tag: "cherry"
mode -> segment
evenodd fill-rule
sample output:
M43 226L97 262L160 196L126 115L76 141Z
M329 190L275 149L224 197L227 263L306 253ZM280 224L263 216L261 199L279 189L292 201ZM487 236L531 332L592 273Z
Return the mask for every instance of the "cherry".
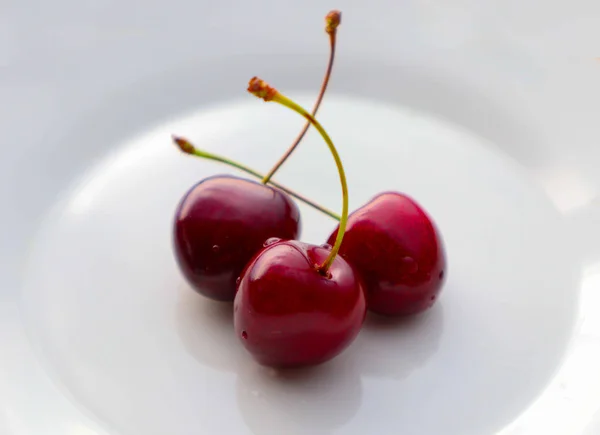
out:
M241 178L223 175L204 179L191 188L181 201L176 212L174 226L174 248L177 261L183 274L196 291L210 298L225 301L233 300L236 288L236 280L252 256L263 247L263 243L270 237L294 239L300 235L300 217L297 205L283 192L272 187Z
M343 240L345 226L348 216L348 192L344 169L336 149L326 132L311 114L255 76L250 82L248 90L266 101L275 101L299 113L311 122L323 137L328 146L338 168L342 190L343 202L340 229L332 248L319 247L295 241L279 241L267 246L257 253L243 271L234 303L234 327L244 346L260 364L276 367L295 367L322 363L334 357L344 350L356 337L364 321L366 310L366 299L361 280L350 264L337 255Z
M349 345L359 332L365 316L366 308L365 295L359 279L351 266L338 255L333 262L325 275L317 271L318 265L322 263L330 253L328 249L295 241L279 241L261 250L244 271L234 303L234 326L245 347L260 364L275 367L291 367L318 364L333 358Z
M425 310L432 306L440 293L446 274L446 262L444 246L438 230L428 214L411 198L403 194L394 192L387 192L379 195L349 216L344 239L339 253L353 265L364 281L370 311L391 316L416 314ZM330 244L336 239L338 230L334 230L329 239Z

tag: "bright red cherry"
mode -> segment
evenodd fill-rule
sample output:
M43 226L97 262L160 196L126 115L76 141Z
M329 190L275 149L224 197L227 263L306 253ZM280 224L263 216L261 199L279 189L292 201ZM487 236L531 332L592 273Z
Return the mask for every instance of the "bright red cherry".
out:
M367 292L368 306L369 310L380 314L393 316L414 314L424 311L433 305L442 288L446 272L446 261L443 243L438 230L429 216L412 198L399 193L389 192L379 195L349 216L345 235L339 253L350 263L362 277ZM330 235L329 244L336 239L337 230Z
M233 301L236 289L236 280L249 260L263 247L263 243L270 237L294 239L300 235L300 216L298 208L288 195L277 189L248 180L231 176L215 176L201 181L188 191L177 208L174 225L174 250L180 268L186 278L196 291L212 299L227 301Z
M318 364L335 357L352 342L359 332L366 313L366 299L361 282L354 270L345 260L337 256L324 275L317 269L328 257L332 250L295 241L276 241L259 252L243 272L234 303L234 327L244 346L260 364L275 367L294 367Z
M325 248L294 241L279 241L269 244L254 257L243 271L234 303L234 327L243 344L260 364L276 367L296 367L322 363L336 356L352 342L361 328L366 312L366 299L361 281L350 264L337 255L344 236L344 229L348 216L348 188L342 162L332 141L318 121L303 108L255 76L250 80L248 90L253 94L267 101L274 101L295 111L310 121L319 132L328 146L338 169L342 193L342 214L340 218L340 231L333 247Z

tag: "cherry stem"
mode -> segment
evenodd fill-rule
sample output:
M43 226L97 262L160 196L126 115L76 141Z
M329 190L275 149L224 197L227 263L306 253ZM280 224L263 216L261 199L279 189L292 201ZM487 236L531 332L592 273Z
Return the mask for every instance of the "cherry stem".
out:
M344 168L336 148L326 131L316 119L302 107L284 95L280 93L261 79L255 77L250 80L248 88L249 92L267 102L272 101L276 102L296 112L306 118L319 132L328 146L331 153L335 161L339 174L342 192L343 206L337 236L330 253L324 262L318 268L319 273L326 275L338 252L342 243L346 227L348 216L348 191L346 178Z
M337 28L341 22L341 11L333 10L326 15L325 19L326 23L325 32L329 35L330 47L330 54L327 68L320 90L318 97L311 112L314 118L317 113L324 96L327 89L333 66L335 57L336 41ZM290 147L261 181L264 184L268 183L272 177L292 154L302 140L312 124L310 121L307 121L304 127Z
M238 169L259 179L263 178L262 174L240 163L222 156L199 149L186 139L178 136L172 136L173 141L184 153L196 156L202 158L223 163ZM314 202L300 194L280 184L270 180L269 183L280 190L338 221L340 221L340 216L324 207Z

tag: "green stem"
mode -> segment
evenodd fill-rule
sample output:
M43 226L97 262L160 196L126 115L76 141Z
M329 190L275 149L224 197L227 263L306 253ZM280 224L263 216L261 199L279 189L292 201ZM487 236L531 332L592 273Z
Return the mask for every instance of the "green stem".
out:
M205 151L197 148L187 140L181 137L173 136L173 140L184 153L196 156L202 158L223 163L238 169L259 179L263 179L263 175L256 171L240 163L222 156ZM282 185L271 180L269 183L280 190L312 207L338 221L340 220L340 216L324 207L314 202L300 194Z
M342 208L342 212L336 239L329 255L319 268L320 273L326 273L333 262L341 246L345 232L348 215L348 191L345 173L342 163L336 148L326 131L316 119L302 107L287 97L278 92L272 95L272 100L293 110L306 118L319 132L327 144L336 164L339 174L342 191L343 204Z

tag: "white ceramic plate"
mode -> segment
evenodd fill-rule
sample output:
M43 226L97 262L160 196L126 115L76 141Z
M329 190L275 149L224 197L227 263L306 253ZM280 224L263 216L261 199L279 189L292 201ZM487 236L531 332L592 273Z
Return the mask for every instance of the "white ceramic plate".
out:
M0 15L0 277L0 432L12 435L365 434L456 435L483 434L593 435L600 433L600 65L600 5L597 1L549 2L540 0L302 1L56 1L3 3ZM433 215L443 234L449 258L449 278L438 304L423 316L395 323L370 317L354 345L332 362L313 370L280 374L257 366L233 337L230 307L203 300L186 286L172 258L170 226L175 205L187 188L204 176L232 170L180 154L170 143L170 133L183 134L209 150L220 152L264 171L269 168L301 128L303 120L284 108L258 101L244 91L248 79L256 73L309 107L316 95L328 55L322 16L332 7L344 10L337 60L330 88L319 117L339 147L349 175L351 207L358 207L378 191L394 189L410 193ZM313 131L276 179L333 208L341 206L334 163L319 138ZM303 207L303 240L322 244L334 222Z

